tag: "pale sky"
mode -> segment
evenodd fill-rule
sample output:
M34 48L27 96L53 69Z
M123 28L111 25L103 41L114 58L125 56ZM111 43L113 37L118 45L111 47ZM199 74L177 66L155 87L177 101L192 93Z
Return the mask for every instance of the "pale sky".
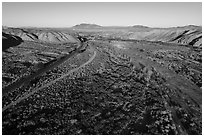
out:
M139 2L131 3L97 3L78 3L64 3L61 2L57 3L39 3L41 2L33 3L30 2L26 3L18 2L20 3L2 2L2 25L6 26L15 27L31 26L32 27L70 27L82 23L87 23L96 24L104 26L122 26L143 25L151 27L167 27L191 25L202 25L202 3L200 2L195 3L191 2L185 3L156 3L158 2L152 3L148 2L144 3L137 3Z

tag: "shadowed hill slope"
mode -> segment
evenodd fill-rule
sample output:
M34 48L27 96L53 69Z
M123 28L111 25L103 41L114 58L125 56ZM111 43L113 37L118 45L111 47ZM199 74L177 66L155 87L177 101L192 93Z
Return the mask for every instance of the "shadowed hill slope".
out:
M12 35L6 34L7 33L2 33L2 50L4 51L10 47L16 46L20 44L20 43L24 41L20 38L20 37Z

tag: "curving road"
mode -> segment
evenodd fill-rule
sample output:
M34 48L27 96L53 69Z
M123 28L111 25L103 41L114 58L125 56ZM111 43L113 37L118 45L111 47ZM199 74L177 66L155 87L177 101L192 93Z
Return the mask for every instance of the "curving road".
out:
M74 72L83 67L87 65L91 62L92 62L96 55L96 51L94 51L94 54L88 61L81 65L77 68L71 70L67 73L56 79L55 80L48 83L38 88L33 90L33 91L29 93L25 93L23 96L23 97L20 98L4 107L2 110L3 113L6 109L7 109L11 107L13 105L15 105L25 99L29 97L38 91L43 89L43 88L47 87L60 80Z

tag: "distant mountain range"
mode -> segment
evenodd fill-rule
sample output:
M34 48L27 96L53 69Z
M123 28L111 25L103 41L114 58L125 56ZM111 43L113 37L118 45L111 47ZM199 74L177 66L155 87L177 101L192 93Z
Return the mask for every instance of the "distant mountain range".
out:
M137 28L142 29L151 28L146 26L141 25L127 26L102 26L95 24L81 23L83 24L79 24L72 27L72 28L77 29L95 29L110 28Z
M125 26L103 26L95 24L82 23L77 25L76 25L70 28L86 29L93 29L100 28L98 29L105 28L130 28L145 29L162 29L177 28L201 28L201 26L191 25L181 26L173 27L161 28L163 27L158 28L160 27L150 27L142 25Z
M125 26L103 26L95 24L83 23L70 27L64 27L52 28L48 27L44 28L45 27L20 27L18 28L29 29L41 29L45 30L48 29L46 30L53 29L74 29L72 28L77 29L95 29L110 28L128 28L143 29L176 29L174 28L178 29L182 28L183 30L183 28L190 29L198 28L202 28L202 26L190 25L183 26L169 27L150 27L142 25ZM17 28L19 27L14 27L2 26L2 29L13 28Z

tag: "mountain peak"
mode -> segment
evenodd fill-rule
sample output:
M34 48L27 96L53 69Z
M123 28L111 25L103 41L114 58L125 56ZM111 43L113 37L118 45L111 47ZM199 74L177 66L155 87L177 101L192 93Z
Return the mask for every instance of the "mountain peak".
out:
M150 28L147 26L139 25L135 25L131 27L138 28Z
M82 23L74 26L72 27L76 28L101 28L102 26L95 24Z

